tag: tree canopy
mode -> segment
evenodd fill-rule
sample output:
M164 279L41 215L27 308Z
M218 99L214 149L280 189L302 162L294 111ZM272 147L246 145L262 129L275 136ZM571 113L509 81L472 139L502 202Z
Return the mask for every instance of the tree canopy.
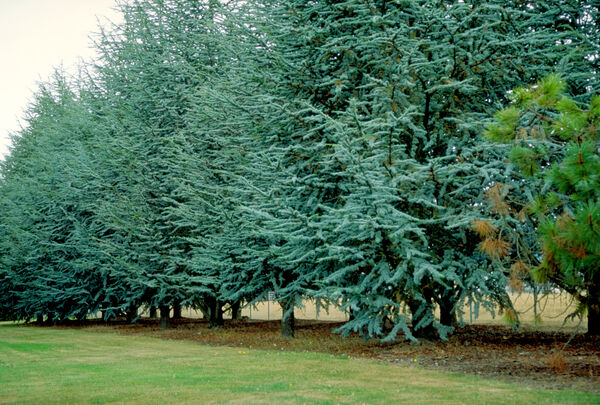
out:
M512 274L501 261L509 255L509 242L491 238L496 250L480 243L488 215L503 215L487 201L515 176L502 150L481 136L491 114L520 94L519 109L534 106L527 84L558 71L574 101L541 107L572 109L560 121L571 137L592 116L581 108L598 89L598 8L585 1L306 1L137 0L121 3L124 22L95 39L100 59L77 78L57 77L41 87L23 131L15 137L11 154L1 166L1 197L0 315L11 320L45 316L52 321L103 311L105 318L124 315L134 322L140 307L159 307L166 327L169 310L184 305L201 309L215 327L222 322L223 312L259 301L272 291L283 308L282 334L294 336L294 308L307 298L345 309L351 317L339 332L394 339L401 331L406 338L446 336L461 320L461 306L468 301L511 312L513 308L505 289ZM535 170L527 159L547 153L537 146L513 151L515 165L524 172ZM496 128L505 136L512 135L520 112L512 107L499 114ZM573 195L567 178L552 183L562 195ZM545 268L565 268L558 250ZM518 187L523 196L535 193L540 181ZM577 194L568 205L586 199Z
M510 153L511 162L531 181L529 198L521 201L539 232L539 244L543 255L534 264L533 272L536 279L541 282L551 281L573 295L580 302L579 313L587 312L588 333L598 335L600 328L600 229L600 161L598 140L600 133L600 95L593 96L588 106L580 105L564 94L566 83L559 76L555 75L543 79L533 86L518 88L512 94L512 105L496 113L494 122L488 128L486 135L491 139L514 144ZM514 259L530 267L532 258L517 253Z

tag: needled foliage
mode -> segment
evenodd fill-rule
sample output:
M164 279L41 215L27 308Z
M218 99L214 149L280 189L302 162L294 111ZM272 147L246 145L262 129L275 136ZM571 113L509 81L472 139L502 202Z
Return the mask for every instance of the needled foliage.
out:
M537 228L542 261L531 270L538 282L552 282L574 295L581 305L576 315L582 315L587 310L588 334L600 334L600 157L599 153L600 119L600 95L591 96L589 104L578 103L565 94L566 83L556 74L540 80L536 85L518 89L513 94L513 107L507 108L519 114L511 114L512 133L499 132L497 122L488 127L487 136L495 140L514 143L510 157L512 162L526 177L531 192L527 208L533 225ZM529 269L530 265L523 263L522 255L518 254L514 256L518 261L513 265L515 272L523 273ZM496 117L504 115L499 112Z
M498 114L495 130L501 138L517 133L523 140L544 134L521 131L521 108L534 97L524 86L556 69L567 77L569 89L576 95L596 85L597 49L596 10L586 2L548 1L296 1L139 0L121 3L123 22L95 38L99 58L68 85L64 79L42 88L24 130L15 138L12 153L3 165L0 203L6 216L0 219L0 312L4 317L26 319L42 314L53 320L103 311L106 318L123 315L135 322L140 307L160 307L164 326L171 307L191 306L201 309L215 327L222 323L223 312L272 296L284 307L283 334L294 335L294 308L307 298L325 305L340 305L351 314L341 333L395 339L400 332L409 338L446 336L459 321L463 302L469 300L514 312L505 290L508 271L497 263L510 261L517 250L497 218L509 218L515 209L506 199L510 189L502 148L491 148L481 134L494 106L507 103L507 90L514 87L515 106ZM560 98L561 85L550 80L543 86L554 89L536 97L541 108L559 108L570 113L553 125L541 126L561 140L573 138L590 116L578 102ZM594 191L595 180L573 182L582 175L577 159L564 161L573 169L556 171L555 190L537 204L563 205L563 195L577 195L573 202ZM543 144L515 148L511 156L523 172L536 176L549 169L536 163L547 154ZM560 222L568 248L584 260L589 249L567 242L569 223L586 219L575 215ZM576 153L584 162L593 161L594 146L582 141ZM487 200L495 219L481 219L487 207ZM531 261L525 261L513 272L523 274Z
M521 2L395 2L253 1L261 19L257 29L265 34L261 57L269 61L269 69L255 71L253 76L265 94L262 101L274 107L262 118L265 125L254 129L263 145L254 156L265 168L255 187L271 191L253 207L259 233L266 237L269 244L265 262L275 290L284 297L310 296L340 302L351 314L351 320L340 329L345 333L356 331L366 336L384 336L392 340L400 330L409 336L444 336L457 321L457 308L462 300L475 299L509 308L504 270L487 261L484 252L494 252L497 257L508 256L511 247L499 236L481 245L470 225L480 214L484 190L503 175L502 154L487 148L479 136L483 129L482 120L491 113L493 104L506 102L506 90L530 82L532 74L544 74L587 40L577 30L566 32L554 22L561 11L549 3L526 5ZM510 133L515 110L503 114L502 131ZM441 307L442 319L434 319L434 306Z
M131 265L120 268L122 279L128 280L130 291L127 301L136 307L144 304L161 307L161 314L167 314L170 305L188 304L209 291L210 281L192 267L190 257L192 245L188 239L193 234L193 228L176 210L179 206L188 204L190 198L180 192L186 185L186 180L197 181L197 170L188 164L194 157L196 139L187 136L188 126L186 114L192 107L195 90L204 80L204 72L209 65L210 41L193 41L182 34L189 30L196 36L206 35L209 8L204 5L180 2L179 8L168 2L141 1L121 6L125 21L115 32L103 35L99 42L103 64L98 68L99 78L94 82L96 92L102 94L110 104L106 111L106 123L110 122L112 135L107 146L114 150L118 165L128 168L120 182L120 197L108 201L104 209L115 237L125 236L136 247L128 252L121 251L125 247L122 243L108 244L114 257L129 256ZM133 203L136 215L131 215L122 200ZM199 220L204 214L204 210L197 210L195 217Z
M30 107L26 118L27 126L14 140L11 154L2 164L2 194L0 202L3 215L0 264L2 277L7 281L2 285L4 309L8 318L19 319L45 316L50 321L58 321L71 316L81 318L100 307L106 295L112 293L108 274L101 270L103 255L94 242L94 211L101 196L85 178L94 175L98 162L91 151L97 136L92 119L86 113L86 96L72 91L65 77L57 72L53 81L41 87Z

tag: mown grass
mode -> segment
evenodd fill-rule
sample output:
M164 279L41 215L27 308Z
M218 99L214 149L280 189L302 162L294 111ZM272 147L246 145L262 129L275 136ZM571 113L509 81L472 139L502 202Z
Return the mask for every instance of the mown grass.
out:
M567 403L582 404L600 403L600 395L570 391L542 391L482 378L423 370L417 364L407 367L326 354L251 350L240 348L202 346L194 343L50 328L42 328L2 324L0 328L0 403L94 403L316 403L439 403L444 404L467 403L491 404L520 403Z

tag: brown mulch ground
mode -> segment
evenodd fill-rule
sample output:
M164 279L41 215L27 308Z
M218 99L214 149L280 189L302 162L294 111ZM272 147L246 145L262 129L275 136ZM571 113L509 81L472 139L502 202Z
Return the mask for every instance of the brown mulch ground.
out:
M425 368L496 378L528 385L540 389L570 389L582 391L600 392L600 338L577 334L521 330L513 331L510 327L473 325L458 329L446 342L436 341L422 341L417 344L406 341L383 343L373 340L366 342L361 337L353 336L345 339L331 332L342 323L296 320L296 339L285 339L280 336L280 323L276 321L254 321L250 320L226 321L226 325L217 329L209 329L207 321L194 319L173 320L171 329L160 329L157 320L140 319L134 326L121 322L104 323L89 321L82 325L62 326L82 328L90 331L149 336L163 339L193 341L201 344L261 349L322 352L413 366L419 365Z

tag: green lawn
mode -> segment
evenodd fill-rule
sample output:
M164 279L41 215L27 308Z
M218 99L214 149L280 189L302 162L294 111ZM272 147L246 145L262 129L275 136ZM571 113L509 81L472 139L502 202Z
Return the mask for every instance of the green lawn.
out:
M0 403L141 403L312 403L424 403L449 404L466 403L489 404L524 403L528 404L557 403L589 404L600 403L600 395L569 391L540 391L487 379L422 370L418 365L407 367L323 354L268 351L251 351L245 348L211 347L191 343L59 329L0 324Z

